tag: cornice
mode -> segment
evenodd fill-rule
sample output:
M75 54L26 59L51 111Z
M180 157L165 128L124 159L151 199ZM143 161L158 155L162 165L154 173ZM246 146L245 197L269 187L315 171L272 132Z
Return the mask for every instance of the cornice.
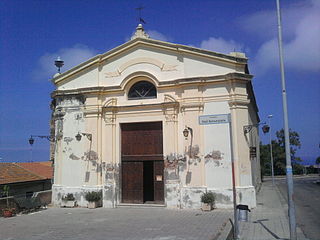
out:
M251 80L253 76L248 74L233 72L235 73L229 73L224 75L208 76L196 77L176 79L175 80L163 81L159 82L158 88L175 87L183 87L184 85L195 84L204 84L217 82L230 81L238 81L243 82L243 81L247 82ZM85 88L81 88L69 90L56 90L52 92L51 97L54 98L58 96L64 96L82 94L98 94L115 92L124 91L124 85L122 86L102 86Z

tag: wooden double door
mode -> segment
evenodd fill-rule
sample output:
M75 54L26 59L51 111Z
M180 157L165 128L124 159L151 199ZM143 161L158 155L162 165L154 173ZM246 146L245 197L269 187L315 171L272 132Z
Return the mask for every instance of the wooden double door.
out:
M162 122L148 122L146 123L137 123L121 124L121 147L122 175L121 179L122 183L122 203L164 203L164 184L163 171L164 167L163 158Z

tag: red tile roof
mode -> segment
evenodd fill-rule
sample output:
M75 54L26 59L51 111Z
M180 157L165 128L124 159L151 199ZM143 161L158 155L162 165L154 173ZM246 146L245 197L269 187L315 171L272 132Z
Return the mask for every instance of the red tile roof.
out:
M52 178L53 172L52 163L50 162L25 162L23 163L15 163L19 166L37 175L45 178L46 179L50 179Z
M50 164L45 164L38 162L33 162L29 163L0 163L0 184L4 184L20 182L32 181L50 179L52 178L53 171L53 167L47 166Z

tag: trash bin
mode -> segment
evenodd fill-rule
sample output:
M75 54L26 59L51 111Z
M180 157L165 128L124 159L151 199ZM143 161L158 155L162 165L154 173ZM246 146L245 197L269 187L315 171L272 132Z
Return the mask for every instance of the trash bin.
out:
M238 220L241 221L248 222L248 212L250 212L250 208L249 210L248 205L243 205L239 204L241 205L237 205L238 216Z

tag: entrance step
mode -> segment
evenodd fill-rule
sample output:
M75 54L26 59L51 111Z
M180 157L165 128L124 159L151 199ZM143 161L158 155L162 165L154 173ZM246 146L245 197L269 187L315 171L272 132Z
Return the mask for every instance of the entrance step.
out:
M150 203L142 204L135 204L125 203L121 203L116 206L119 208L164 208L167 206L164 204L148 204Z

